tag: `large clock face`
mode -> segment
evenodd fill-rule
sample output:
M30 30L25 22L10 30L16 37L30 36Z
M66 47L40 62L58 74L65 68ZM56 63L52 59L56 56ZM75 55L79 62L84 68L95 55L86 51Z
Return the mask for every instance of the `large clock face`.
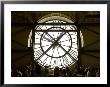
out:
M77 55L78 57L78 52L77 35L77 31L75 25L38 25L40 26L36 26L35 34L34 51L34 60L38 61L42 66L50 66L50 68L55 68L57 66L60 68L65 68L65 67L75 63L78 60ZM46 23L66 23L66 22L58 20L53 20L45 22Z

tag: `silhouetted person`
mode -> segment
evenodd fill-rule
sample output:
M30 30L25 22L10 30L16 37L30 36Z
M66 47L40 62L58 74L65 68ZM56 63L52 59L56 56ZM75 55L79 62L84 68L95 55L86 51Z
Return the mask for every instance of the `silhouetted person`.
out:
M48 66L45 66L45 75L46 77L49 76L49 71Z
M72 76L71 72L69 68L70 67L66 67L66 76Z
M36 66L35 69L36 76L40 76L41 74L41 67L38 63L37 61L35 65Z
M59 67L55 67L54 71L54 75L55 77L59 77Z

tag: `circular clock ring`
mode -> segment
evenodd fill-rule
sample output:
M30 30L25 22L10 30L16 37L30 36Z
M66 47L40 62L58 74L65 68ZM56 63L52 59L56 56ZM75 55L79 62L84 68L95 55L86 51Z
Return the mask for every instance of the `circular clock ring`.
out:
M68 51L69 52L71 50L72 44L72 39L70 34L68 33L70 32L68 32L64 29L60 27L54 27L57 28L55 29L60 28L59 32L58 29L56 32L54 28L49 28L47 31L47 32L44 32L41 37L40 40L41 45L40 43L40 45L42 50L47 56L54 58L60 58L66 55ZM53 55L56 53L52 54L52 52L50 53L47 52L45 53L45 49L46 50L44 46L43 48L43 43L44 45L46 41L47 45L49 43L50 44L51 43L50 47L52 45L51 49L49 50L56 51L56 49L59 53L59 55ZM48 36L49 35L51 39L47 40L44 41L44 40L46 37L46 36L48 32ZM69 40L66 40L66 44L63 40L62 42L63 38L63 37L68 39ZM55 32L49 32L51 31L48 31L52 29L54 29ZM64 53L59 51L64 50L65 52ZM64 34L61 38L60 37L61 34ZM67 44L68 42L69 46ZM57 39L60 38L59 40ZM59 34L60 32L60 36ZM53 33L53 37L52 35Z

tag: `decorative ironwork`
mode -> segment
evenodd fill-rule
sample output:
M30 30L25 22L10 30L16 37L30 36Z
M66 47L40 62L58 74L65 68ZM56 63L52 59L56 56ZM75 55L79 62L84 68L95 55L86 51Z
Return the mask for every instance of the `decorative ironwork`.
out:
M35 28L35 39L33 43L34 55L34 60L39 62L42 66L50 66L50 68L55 68L57 66L60 68L62 68L70 65L75 63L78 59L78 54L77 37L77 29L75 25L63 25L65 24L69 24L64 21L56 20L52 20L50 21L44 22L50 24L48 25L42 25L38 24ZM57 24L59 25L54 25Z

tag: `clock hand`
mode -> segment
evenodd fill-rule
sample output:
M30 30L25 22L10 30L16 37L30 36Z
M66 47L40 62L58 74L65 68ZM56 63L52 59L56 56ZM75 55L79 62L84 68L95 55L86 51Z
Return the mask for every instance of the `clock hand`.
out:
M54 39L48 32L47 32L46 33L51 39L52 44Z
M73 61L76 61L76 59L68 52L60 45L62 44L59 44L59 48L60 46L68 55Z
M53 44L40 56L37 60L38 60L51 49L62 37L66 32L65 33L61 33L59 37L58 37L56 41L53 37L54 41L54 43L52 40ZM48 40L50 41L49 38ZM45 38L45 37L44 36L44 38ZM46 39L47 39L47 38L46 37Z
M56 43L63 37L63 36L66 32L62 33L61 33L59 37L56 38L58 39L53 42Z
M45 54L56 44L56 41L54 41L52 45L44 52L42 52L44 53L40 55L37 60L38 60Z
M58 41L61 39L66 32L60 34L59 37L58 36L56 41L50 34L48 34L48 31L47 33L49 36L49 37L53 38L51 39L55 41L53 42L52 40L52 43L55 43L53 44L54 48L56 43L58 45L59 45Z
M59 37L58 36L56 41L51 35L47 33L51 38L53 40L57 42L58 41L59 41L66 32L65 33L61 33Z
M52 42L53 44L53 41L51 39L47 38L44 36L42 37L48 41L48 42ZM49 36L48 33L47 35Z
M48 42L52 42L52 43L54 42L50 39L46 37L45 36L44 34L42 38L46 39ZM41 36L42 36L42 34L38 32L36 33ZM47 33L46 32L46 34L47 34ZM48 36L49 36L49 35L48 34Z
M52 42L56 40L47 32L47 34L53 41Z

